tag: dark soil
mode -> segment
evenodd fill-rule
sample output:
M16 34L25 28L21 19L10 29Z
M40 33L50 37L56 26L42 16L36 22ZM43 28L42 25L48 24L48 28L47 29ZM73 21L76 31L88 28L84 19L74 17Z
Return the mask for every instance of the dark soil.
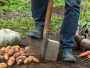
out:
M25 65L23 64L18 66L16 63L14 65L10 66L7 67L10 68L43 68L41 67L46 68L90 68L90 64L89 66L90 62L87 58L86 60L86 57L75 57L76 58L76 62L74 63L66 62L58 61L54 62L52 61L48 61L46 60L37 64L38 63L30 63ZM28 46L30 43L30 37L25 36L25 37L21 39L20 46L23 47ZM8 15L13 13L10 12L5 12L7 13L0 13L0 18L7 20L7 19L16 18L16 16L12 15L13 16ZM63 15L64 13L64 7L54 7L53 9L53 13ZM50 33L49 38L53 40L59 41L59 31L54 32ZM73 50L74 57L76 55L79 55L81 52L81 50ZM2 60L0 60L0 62L6 62L8 61ZM23 13L19 11L17 11L20 13ZM29 18L27 15L26 18ZM29 9L28 13L30 11ZM3 15L5 16L2 16Z
M38 63L30 63L25 65L23 64L18 66L16 63L14 65L10 66L7 67L10 68L43 68L41 67L46 68L90 68L90 64L89 66L90 62L87 58L86 60L86 57L75 57L76 58L76 62L75 63L67 62L63 62L59 60L54 62L55 61L48 61L46 60L41 62L37 64ZM28 46L30 43L30 39L31 41L30 37L25 36L25 37L21 39L20 46L23 47ZM59 31L55 31L57 32L50 33L49 38L53 40L59 41ZM74 57L76 55L79 55L81 52L81 50L73 50ZM0 60L0 62L5 62L5 63L8 61L2 60Z

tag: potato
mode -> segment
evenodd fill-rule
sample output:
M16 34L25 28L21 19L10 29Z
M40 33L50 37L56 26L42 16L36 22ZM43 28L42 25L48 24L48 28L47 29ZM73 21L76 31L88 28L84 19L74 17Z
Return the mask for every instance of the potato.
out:
M25 58L26 60L26 56L20 56L16 58L16 61L19 66L21 64L24 63Z
M11 56L13 57L10 57L7 63L7 64L11 66L12 65L15 63L15 57Z
M15 57L15 58L21 55L19 52L16 53L12 56Z
M5 47L3 47L0 49L0 53L4 53L5 51Z
M0 54L2 54L3 53L1 49L0 50Z
M4 56L2 55L0 55L0 60L3 60L4 58Z
M23 54L25 52L23 51L19 51L19 53Z
M19 52L15 50L15 53Z
M20 48L20 51L24 51L24 48Z
M29 50L29 46L26 46L25 49L26 50L28 51Z
M5 60L8 60L9 59L9 55L7 53L5 54L4 55Z
M30 56L24 60L24 64L28 64L28 63L32 62L33 58L33 56Z
M24 52L28 52L28 50L24 50Z
M7 64L5 63L0 63L0 68L7 68Z
M22 59L22 60L27 58L25 57L27 56L20 56L16 58L16 62L18 59Z
M20 49L20 46L16 45L11 47L12 49L16 49L16 48Z
M33 57L32 61L36 63L39 63L39 59L37 59L37 58L33 56Z
M18 65L23 64L23 60L22 59L18 59L17 64Z
M18 53L19 49L20 48L15 48L15 52L16 50Z
M12 46L8 46L5 48L5 52L7 52L11 47Z
M26 46L24 51L27 52L28 52L30 47L28 46Z
M8 54L10 56L12 56L14 54L15 50L13 49L9 49Z

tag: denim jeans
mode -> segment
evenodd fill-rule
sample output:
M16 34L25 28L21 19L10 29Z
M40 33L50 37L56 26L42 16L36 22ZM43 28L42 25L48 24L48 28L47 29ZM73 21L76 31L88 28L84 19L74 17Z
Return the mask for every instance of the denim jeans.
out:
M61 28L60 33L60 44L61 44L59 48L60 52L67 51L71 51L72 53L72 47L74 44L74 37L77 29L79 16L80 12L80 6L81 0L65 0L65 10L64 17ZM31 0L31 8L34 21L35 21L35 25L36 29L43 29L44 27L45 18L47 5L48 0Z

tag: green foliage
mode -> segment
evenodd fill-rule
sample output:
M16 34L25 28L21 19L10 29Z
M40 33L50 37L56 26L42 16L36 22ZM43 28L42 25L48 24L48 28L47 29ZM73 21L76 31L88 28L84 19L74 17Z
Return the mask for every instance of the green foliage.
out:
M33 18L29 18L29 19L24 18L20 19L20 17L18 17L15 19L12 18L11 20L4 21L6 20L0 19L0 29L5 28L6 28L19 32L22 36L24 33L24 35L29 31L35 28L34 23L34 22ZM51 19L50 27L50 31L55 31L59 29L60 29L62 21L62 19L63 17L55 15L55 17L54 15Z
M50 31L55 31L61 28L61 26L63 18L62 16L54 15L51 19L50 27Z
M86 5L87 4L87 2L86 3L84 3L86 6L83 7L82 12L80 12L79 23L78 24L79 25L81 31L83 32L81 34L85 35L86 36L87 34L90 33L90 11L89 11L89 7ZM86 7L87 6L87 7Z
M4 21L6 20L0 19L0 29L3 28L8 28L15 31L22 33L20 34L25 34L29 31L35 28L34 25L34 20L31 18L28 19L24 18L20 19L22 18L18 17L16 19L12 18L11 20ZM31 7L29 3L26 3L26 0L0 0L1 1L3 2L3 5L0 5L0 12L13 11L13 13L11 14L16 15L20 15L18 16L22 15L22 17L24 17L28 15L28 16L32 16L32 13L31 12L27 12L28 9L31 9ZM85 28L86 28L86 31L88 31L90 34L90 2L88 2L90 0L86 0L88 1L84 2L82 0L81 5L85 5L84 6L80 14L79 23L78 24L80 27L80 29ZM51 19L50 27L50 31L55 31L59 29L60 29L62 23L63 17L62 16L54 15ZM53 7L64 6L65 4L65 0L53 0L54 2L53 3ZM27 10L22 12L24 13L21 14L16 11L18 10L22 10L20 11L25 10ZM83 32L83 34L87 34L85 33L87 32Z
M53 7L57 7L60 6L58 7L63 6L65 5L65 0L54 0L53 5Z
M26 32L28 32L30 30L34 29L34 22L32 18L27 19L25 18L20 19L20 17L18 17L15 19L12 18L12 20L8 20L6 21L2 19L0 19L0 29L3 28L7 28L21 33L22 34L26 34Z
M31 8L30 4L26 3L26 0L7 0L9 1L5 0L1 0L3 1L3 5L0 6L0 12L11 11L22 10L27 9L31 9Z
M81 5L84 5L86 7L90 7L90 4L89 0L86 0L84 3L82 0Z

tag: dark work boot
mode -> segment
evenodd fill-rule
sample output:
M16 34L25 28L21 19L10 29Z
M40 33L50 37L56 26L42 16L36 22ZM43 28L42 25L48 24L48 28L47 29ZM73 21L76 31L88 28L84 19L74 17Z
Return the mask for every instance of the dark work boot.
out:
M27 35L28 36L36 38L40 38L39 39L43 37L43 29L35 29L33 30L28 32Z
M63 61L75 62L76 60L72 53L73 52L67 51L63 51L65 52L61 52L60 55L61 58L59 58Z

